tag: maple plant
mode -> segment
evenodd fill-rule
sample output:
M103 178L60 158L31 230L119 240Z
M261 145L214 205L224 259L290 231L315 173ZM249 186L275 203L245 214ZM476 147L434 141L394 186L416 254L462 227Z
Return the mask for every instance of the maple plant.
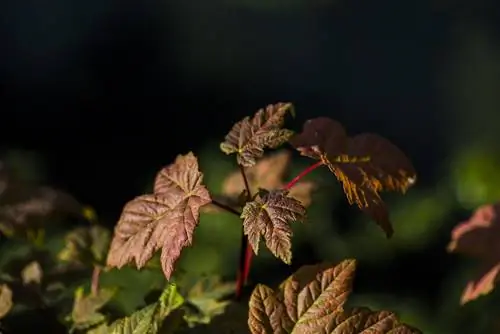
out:
M379 194L384 191L406 192L416 181L416 172L407 157L393 144L379 135L367 133L349 137L340 123L329 118L319 117L306 121L299 134L284 127L286 116L295 114L291 103L278 103L259 110L251 117L245 117L233 126L219 147L223 153L235 156L240 173L231 176L234 187L228 186L225 196L213 195L204 184L197 157L191 152L177 156L174 162L157 172L152 193L141 195L126 203L112 234L98 223L92 211L78 204L63 206L75 208L73 212L91 221L90 226L80 227L65 236L65 247L57 252L58 263L46 273L36 261L25 267L18 277L10 277L0 288L0 319L10 313L18 282L39 292L55 288L47 283L52 274L70 271L76 268L91 268L90 291L86 292L83 286L76 287L72 300L72 310L65 320L71 330L92 333L152 333L189 332L199 327L202 332L215 314L206 313L206 303L196 298L196 292L208 288L197 285L186 288L176 277L176 263L185 247L192 246L194 232L200 221L200 213L222 210L238 216L242 223L240 259L235 283L216 282L220 295L234 292L234 300L217 301L218 313L230 313L231 305L242 305L246 320L240 318L235 328L217 328L214 332L264 333L420 333L417 329L403 323L391 311L375 311L365 307L346 307L345 303L351 291L357 260L347 259L336 264L326 263L303 266L275 289L259 284L254 287L248 302L242 301L242 288L247 282L252 256L259 253L261 240L276 258L288 264L292 263L292 224L307 222L307 208L311 203L309 193L315 190L315 185L302 179L319 167L327 168L341 184L349 203L356 205L379 225L389 239L394 233L387 208ZM159 251L159 264L165 280L160 292L150 304L131 314L117 319L103 311L117 293L116 289L101 287L101 276L112 270L123 270L131 265L140 272L153 265ZM274 169L279 159L290 159L289 150L267 155L265 151L277 149L287 143L301 155L312 159L311 165L286 182L268 171ZM42 194L28 200L36 214L42 214L40 207L54 209L57 196ZM4 228L4 234L13 235L14 226L36 244L44 237L25 225L17 223ZM13 218L26 217L14 212L26 212L12 206Z

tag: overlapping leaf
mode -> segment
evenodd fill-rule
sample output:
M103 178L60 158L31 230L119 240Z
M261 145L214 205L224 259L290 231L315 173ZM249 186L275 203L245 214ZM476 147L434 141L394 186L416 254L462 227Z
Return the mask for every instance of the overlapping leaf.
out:
M59 261L82 264L101 264L105 259L111 237L109 230L99 225L92 225L88 227L79 227L69 232L65 237L65 246L58 254Z
M264 238L267 247L274 255L288 264L291 262L291 241L292 231L290 223L296 221L300 221L305 220L306 210L298 200L288 196L288 191L282 190L277 190L269 191L261 190L259 194L255 200L247 203L243 209L241 216L244 219L243 224L244 232L248 237L249 243L257 255L261 236Z
M288 140L294 132L286 129L282 129L287 112L293 112L293 106L289 103L278 103L273 105L269 105L264 109L259 109L253 118L247 117L235 124L225 138L225 140L220 146L221 150L227 154L237 154L237 163L243 166L248 167L255 165L257 159L263 156L265 148L277 148Z
M394 145L386 139L375 134L366 133L349 138L341 124L331 119L324 117L319 117L306 122L301 133L291 138L290 143L303 155L319 160L331 170L342 184L344 192L350 204L356 203L360 209L364 211L377 222L389 237L393 234L393 230L387 209L379 194L382 191L399 191L404 193L416 181L416 173L411 163L404 154Z
M191 245L194 231L199 222L199 215L200 207L211 202L209 192L202 183L203 174L199 171L197 159L192 153L177 156L175 163L166 167L158 173L154 187L155 193L139 196L125 205L113 237L107 259L107 266L120 268L129 262L134 261L138 269L142 268L157 250L161 249L161 262L163 271L167 279L171 277L175 263L184 247Z
M12 295L12 291L6 284L2 284L1 286L0 284L0 319L1 319L7 315L13 306Z
M342 334L371 333L375 334L396 333L406 334L419 333L418 331L398 322L394 314L385 311L379 312L373 312L365 308L345 310L344 306L351 291L356 265L355 260L346 260L333 267L325 265L304 266L282 283L276 292L264 285L257 285L251 296L248 323L251 332L262 334L280 333L303 334Z
M461 303L464 304L492 291L499 279L500 267L500 203L492 205L485 205L478 208L468 220L457 225L453 230L451 234L451 240L448 246L448 251L467 255L476 258L481 262L480 269L477 276L468 283L461 297Z

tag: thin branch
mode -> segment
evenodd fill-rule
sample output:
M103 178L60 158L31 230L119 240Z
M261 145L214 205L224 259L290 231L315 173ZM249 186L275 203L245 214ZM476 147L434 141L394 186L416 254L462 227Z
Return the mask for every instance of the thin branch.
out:
M228 212L237 215L239 218L241 214L242 213L237 210L227 205L217 201L214 199L212 199L212 204Z
M91 285L91 291L92 295L96 296L98 294L99 288L99 283L101 268L102 267L98 265L94 265L92 276Z

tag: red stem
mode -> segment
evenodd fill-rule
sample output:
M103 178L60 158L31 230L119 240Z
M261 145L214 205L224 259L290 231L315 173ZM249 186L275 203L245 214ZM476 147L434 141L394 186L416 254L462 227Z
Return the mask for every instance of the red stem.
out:
M242 293L242 288L247 282L250 270L253 253L252 247L248 244L248 240L243 233L242 238L240 258L240 264L239 269L237 274L236 291L236 300L240 300ZM308 167L301 172L295 177L287 184L282 188L285 190L289 190L304 177L311 172L317 168L323 165L323 161L319 161L314 164Z

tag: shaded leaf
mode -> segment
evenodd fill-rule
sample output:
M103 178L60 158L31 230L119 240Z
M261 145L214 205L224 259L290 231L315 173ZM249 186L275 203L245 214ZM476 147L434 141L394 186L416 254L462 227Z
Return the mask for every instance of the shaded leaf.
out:
M158 333L165 318L173 311L179 308L184 302L184 300L177 290L176 286L172 284L169 284L157 302L147 306L127 317L118 320L109 326L108 331L110 333L122 334L131 333L151 334Z
M27 285L32 283L36 284L40 284L42 280L43 276L43 271L40 265L37 261L33 261L27 265L21 272L21 276L23 284Z
M227 154L237 153L237 163L246 167L254 166L257 159L263 156L265 148L277 148L288 140L294 132L286 129L282 129L287 112L293 112L293 106L289 103L278 103L273 105L269 105L264 109L259 109L253 118L247 117L235 124L225 138L225 140L220 146L221 150Z
M189 326L193 326L199 324L208 324L212 318L223 313L228 305L232 302L221 299L235 293L236 286L235 282L222 282L220 277L214 276L199 279L194 285L191 286L186 295L186 301L197 309L187 313L184 317Z
M111 235L109 230L99 225L92 225L88 227L79 227L69 232L65 237L65 246L58 254L58 259L65 262L84 264L102 263L104 261L110 242Z
M344 306L351 291L353 282L356 264L355 260L345 260L332 268L325 264L304 266L282 283L276 291L264 285L257 285L250 298L249 307L248 325L252 333L266 334L276 333L307 334L322 333L326 334L387 333L418 333L420 332L398 322L394 314L385 311L379 312L373 312L365 308L345 310Z
M481 264L477 276L468 283L461 297L461 304L464 304L492 291L499 278L500 266L500 203L492 205L485 205L478 208L468 220L457 225L451 232L451 240L448 246L448 251L467 255L475 258L479 260Z
M98 311L112 299L116 292L116 289L101 289L95 294L84 295L84 291L83 287L76 288L73 307L71 315L71 319L73 322L73 329L77 329L79 330L88 328L105 321L106 317Z
M1 286L0 284L0 319L1 319L7 315L13 306L12 295L12 291L6 284L2 284Z
M299 201L288 196L288 191L284 190L276 190L269 192L262 190L254 201L247 203L243 209L242 213L244 233L248 236L249 243L256 254L258 254L260 239L263 235L266 245L273 254L288 264L291 262L291 241L292 231L290 223L294 221L301 221L305 219L306 211Z
M174 164L166 167L158 174L155 183L155 194L142 195L126 204L115 230L108 255L107 266L120 268L126 264L134 260L138 269L142 268L158 249L162 249L161 256L162 268L166 278L170 279L174 268L174 264L180 255L183 248L192 244L192 239L194 231L199 222L199 213L200 207L211 202L210 194L202 182L203 175L198 169L197 159L191 152L184 156L178 156Z
M350 204L356 203L358 207L366 213L380 225L388 237L394 233L387 209L379 194L382 191L399 191L403 193L416 181L416 173L411 163L404 154L394 145L386 139L378 135L369 133L357 135L349 138L341 124L331 119L323 117L308 120L304 125L302 132L291 138L290 143L303 155L319 160L326 165L342 184L344 192Z

